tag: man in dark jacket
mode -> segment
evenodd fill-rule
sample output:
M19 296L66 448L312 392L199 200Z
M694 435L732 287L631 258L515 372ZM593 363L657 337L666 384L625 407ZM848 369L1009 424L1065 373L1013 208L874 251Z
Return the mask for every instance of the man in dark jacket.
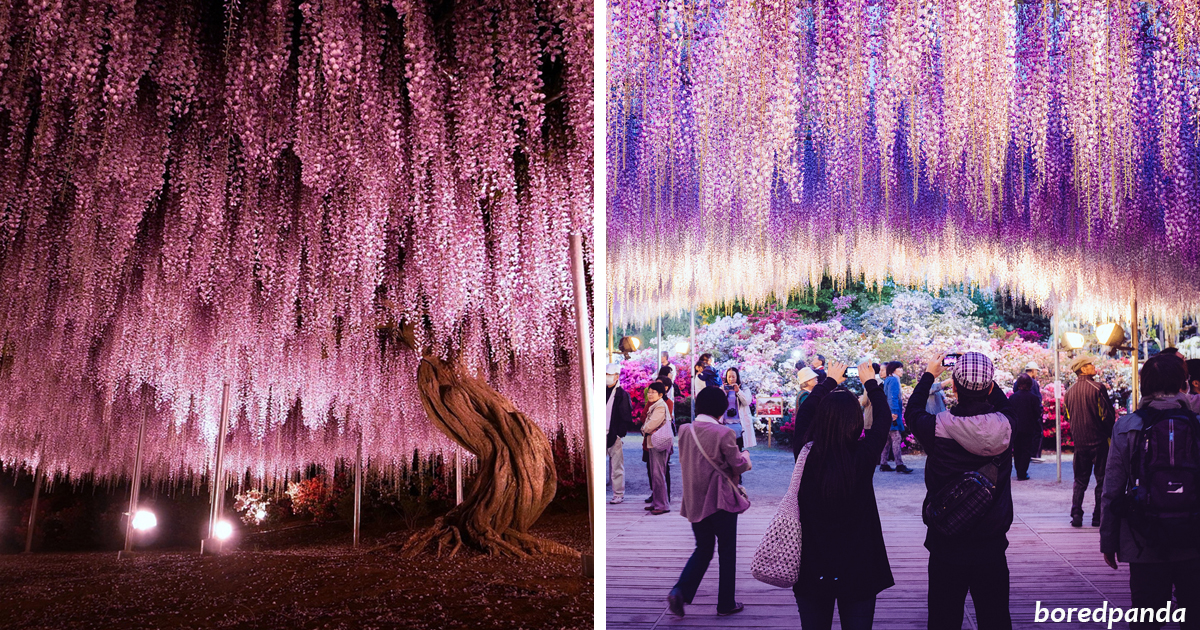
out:
M1073 467L1074 477L1074 488L1071 511L1071 526L1082 527L1083 511L1082 504L1093 470L1096 478L1095 501L1091 525L1098 528L1101 520L1101 497L1110 438L1115 422L1115 411L1108 394L1107 388L1094 380L1096 372L1092 357L1083 356L1074 359L1069 367L1077 376L1077 380L1067 391L1064 398L1064 408L1074 443Z
M1121 508L1135 472L1144 467L1139 450L1139 438L1148 423L1161 422L1172 416L1174 421L1192 425L1195 417L1187 408L1186 384L1187 374L1182 361L1160 354L1148 360L1141 370L1140 388L1142 395L1137 412L1122 417L1116 423L1106 470L1100 538L1100 546L1106 563L1114 570L1118 569L1118 561L1129 563L1130 600L1134 610L1151 609L1157 611L1169 606L1173 590L1176 602L1168 610L1171 619L1144 619L1139 613L1139 620L1152 623L1134 623L1129 627L1162 628L1164 621L1183 621L1182 628L1196 628L1195 613L1200 610L1200 551L1193 540L1156 540L1146 537Z
M941 356L929 363L909 400L905 413L906 424L927 451L925 478L927 490L925 506L947 485L957 481L966 473L984 469L990 463L996 466L995 498L979 522L967 531L953 536L944 535L932 528L928 529L925 544L930 553L928 571L928 626L929 630L960 629L963 620L966 594L971 593L980 630L1011 629L1012 625L1009 609L1009 572L1005 552L1008 546L1007 535L1013 519L1011 487L1011 421L1007 414L1008 399L994 383L994 368L990 359L981 353L970 352L959 357L953 369L953 387L959 402L953 409L934 416L924 409L933 382L944 370Z
M620 363L609 363L606 370L606 411L607 433L606 447L609 459L613 495L609 503L618 504L623 502L625 488L624 477L623 438L633 426L631 400L629 394L619 385Z
M1027 374L1023 374L1015 380L1013 395L1009 399L1009 406L1011 410L1014 458L1014 465L1018 480L1029 480L1028 469L1033 453L1034 434L1041 435L1042 413L1041 397L1032 391L1034 381Z

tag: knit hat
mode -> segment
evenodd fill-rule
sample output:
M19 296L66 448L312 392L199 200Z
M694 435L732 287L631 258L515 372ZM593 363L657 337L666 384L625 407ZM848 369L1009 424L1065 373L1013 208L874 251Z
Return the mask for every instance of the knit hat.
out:
M968 352L959 357L953 369L952 374L956 386L973 391L985 391L994 381L994 366L990 358L980 352Z
M803 384L813 379L819 378L818 376L812 368L806 366L800 370L798 374L798 379L801 384Z
M606 369L606 374L611 375L619 375L621 371L621 364L617 362L607 364Z
M1085 355L1077 357L1070 362L1069 368L1072 372L1079 373L1085 365L1094 365L1094 358Z

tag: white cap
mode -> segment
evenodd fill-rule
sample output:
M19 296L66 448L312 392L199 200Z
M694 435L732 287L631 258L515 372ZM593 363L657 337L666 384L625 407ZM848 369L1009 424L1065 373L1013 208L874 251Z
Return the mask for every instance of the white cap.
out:
M1031 361L1025 365L1025 370L1040 370L1040 368L1036 361Z
M798 379L801 384L805 383L813 379L819 378L818 376L812 368L806 366L798 371Z
M607 364L606 369L606 374L613 375L619 375L621 371L621 364L617 362Z

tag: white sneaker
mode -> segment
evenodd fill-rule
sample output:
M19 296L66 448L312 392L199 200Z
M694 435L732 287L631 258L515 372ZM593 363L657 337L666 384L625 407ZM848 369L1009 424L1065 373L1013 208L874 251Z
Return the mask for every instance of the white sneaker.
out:
M608 501L608 503L613 504L619 504L624 502L624 498L622 497L614 497Z

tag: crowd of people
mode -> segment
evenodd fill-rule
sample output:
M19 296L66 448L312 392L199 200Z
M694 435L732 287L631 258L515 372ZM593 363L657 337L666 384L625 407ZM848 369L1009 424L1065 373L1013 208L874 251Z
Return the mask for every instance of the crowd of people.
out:
M904 365L863 363L856 368L865 392L858 398L846 388L847 366L818 357L796 366L801 388L796 400L794 455L806 454L797 496L801 529L799 572L793 590L803 629L832 627L835 604L842 628L872 628L877 594L894 585L873 487L875 471L911 473L901 456L901 437L906 430L917 438L925 453L923 518L927 528L929 629L961 628L967 594L972 596L979 628L1011 628L1007 534L1014 518L1011 477L1027 481L1030 462L1040 454L1042 415L1037 363L1028 364L1008 396L994 381L994 365L986 355L972 352L929 362L905 405L899 392ZM1096 381L1094 360L1082 355L1068 365L1077 377L1062 401L1075 441L1070 525L1083 527L1083 499L1094 475L1095 508L1090 523L1100 531L1100 551L1109 567L1129 563L1132 607L1152 613L1130 624L1134 628L1161 628L1154 614L1174 595L1176 607L1198 611L1182 619L1184 628L1200 628L1200 423L1200 360L1188 360L1170 347L1149 359L1139 371L1141 398L1136 410L1118 419L1108 389ZM665 352L659 379L649 385L647 421L641 426L652 491L647 510L656 515L670 511L668 467L671 431L677 431L682 484L682 515L692 523L697 545L667 600L670 613L682 617L714 555L719 556L718 616L745 610L735 599L737 516L751 506L739 479L753 467L747 449L755 444L749 397L734 367L719 377L708 354L699 358L693 376L695 422L673 428L662 398L674 383ZM621 436L633 429L629 395L619 387L620 363L608 368L608 441L614 504L624 500ZM947 409L946 392L958 402Z

